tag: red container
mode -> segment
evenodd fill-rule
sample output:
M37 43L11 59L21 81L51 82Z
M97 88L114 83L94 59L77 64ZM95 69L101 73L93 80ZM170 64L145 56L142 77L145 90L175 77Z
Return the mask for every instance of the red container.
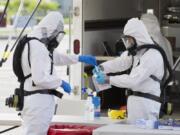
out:
M57 124L59 125L54 125L50 126L48 133L48 135L92 135L92 131L98 127L96 126L91 126L75 125L68 125L70 124L66 125L62 124L63 125Z

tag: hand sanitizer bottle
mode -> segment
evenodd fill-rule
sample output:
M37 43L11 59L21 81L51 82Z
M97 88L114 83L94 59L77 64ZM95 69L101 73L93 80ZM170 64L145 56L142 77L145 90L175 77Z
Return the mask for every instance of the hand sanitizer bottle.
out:
M94 110L94 114L95 118L101 117L100 116L101 111L100 113L101 110L100 108L101 104L100 101L100 97L98 97L96 92L93 92L93 98Z
M86 99L85 110L85 119L88 120L94 120L94 106L92 102L92 97L88 96L87 101Z

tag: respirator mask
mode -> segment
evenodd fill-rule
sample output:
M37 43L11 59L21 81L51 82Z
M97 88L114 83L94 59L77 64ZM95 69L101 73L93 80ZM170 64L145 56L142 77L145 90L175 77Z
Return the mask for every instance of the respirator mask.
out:
M60 31L59 33L58 31L58 35L57 33L54 37L54 35L48 38L47 39L46 46L47 44L47 48L49 51L53 51L56 47L57 48L63 38L65 34L65 32L64 31Z
M49 37L48 36L47 32L47 28L43 28L41 29L42 35L43 39L42 37L41 42L42 42L46 45L47 49L51 52L53 52L54 49L58 47L59 44L63 38L65 34L65 32L63 31L54 31L52 35Z
M137 50L137 44L135 38L131 36L127 35L123 35L122 37L121 35L121 38L125 46L129 53L127 54L130 55L135 56L137 52L136 48Z

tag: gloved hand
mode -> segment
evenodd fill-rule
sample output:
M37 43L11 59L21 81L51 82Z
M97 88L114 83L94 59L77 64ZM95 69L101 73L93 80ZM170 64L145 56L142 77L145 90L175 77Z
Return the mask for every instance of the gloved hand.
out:
M93 75L95 76L96 80L99 84L104 84L106 80L106 76L103 72L99 66L95 66L95 68L93 70Z
M90 55L83 55L79 56L79 61L82 62L83 62L87 64L93 65L93 66L97 65L97 62L95 57Z
M72 89L71 88L70 84L62 80L62 83L60 87L62 87L66 93L70 94Z
M101 65L99 66L95 66L95 67L92 71L94 75L98 73L99 72L104 72L102 70L102 66Z
M103 72L99 72L95 74L98 75L96 77L96 81L100 84L104 84L106 81L106 76Z

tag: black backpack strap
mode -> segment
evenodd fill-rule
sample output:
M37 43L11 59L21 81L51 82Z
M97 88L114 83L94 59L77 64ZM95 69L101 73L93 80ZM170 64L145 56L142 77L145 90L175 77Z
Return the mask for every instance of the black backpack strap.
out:
M148 45L144 45L137 47L137 51L141 50L142 49L154 49L159 51L163 58L164 62L164 73L161 83L161 90L163 90L167 87L168 83L172 80L173 73L171 67L169 63L165 52L161 47L156 44L146 44ZM169 75L167 79L166 80L167 71L168 69Z
M27 43L28 45L28 59L29 67L31 68L30 55L30 51L31 53L30 49L30 45L29 41L32 40L37 40L41 42L38 38L34 37L27 37L28 39Z
M150 75L150 79L151 77L154 81L158 81L160 84L163 97L163 98L153 95L149 93L145 93L137 91L133 91L129 89L126 90L126 95L128 96L132 95L146 98L153 100L160 103L165 103L166 93L165 89L167 85L170 81L172 78L172 70L169 63L167 59L167 57L163 49L157 45L151 44L147 44L149 45L144 45L137 47L137 50L135 51L138 51L142 49L154 49L159 51L163 58L164 62L164 74L162 80L158 79L156 76L152 75ZM169 76L166 80L166 74L167 76L166 70L167 69L169 73Z
M150 75L150 78L154 80L155 81L159 82L161 84L162 81L155 76L154 75Z
M53 70L53 64L54 66L53 59L53 52L51 52L50 51L49 56L51 60L51 69L50 73L52 76ZM31 53L30 48L30 43L28 41L28 59L29 67L31 68L30 55L30 51ZM35 39L41 42L39 39L35 38L32 37L31 40ZM31 85L36 86L34 82L31 83L33 84Z
M21 59L24 48L26 44L27 43L31 40L37 40L41 41L37 38L35 37L27 37L27 35L24 35L19 41L15 49L13 57L13 70L18 79L19 83L20 82L26 81L23 79L27 79L26 78L23 72L21 64Z
M29 78L33 75L30 74L26 76L25 75L24 79L25 81L28 77Z
M30 52L30 43L28 41L28 61L30 69L31 67L30 54L31 50ZM33 80L32 82L32 86L36 86ZM28 74L30 75L28 78L32 76L32 74ZM38 38L37 40L39 40ZM27 78L26 77L26 79L27 79Z
M29 45L30 45L28 41L28 61L30 67L31 67L30 58L30 46ZM29 74L25 76L24 77L23 81L24 81L32 76L31 72L30 74Z
M51 69L50 73L52 76L53 70L53 64L54 66L53 57L53 52L51 52L50 51L49 56L51 60Z
M29 67L31 68L30 55L30 43L28 41L28 59Z
M150 99L157 102L162 103L162 101L160 97L158 96L152 95L154 94L145 93L137 91L133 91L129 89L127 89L126 92L126 96L131 96L132 95L145 98Z
M44 90L39 90L29 91L25 91L24 89L24 96L29 96L35 94L48 94L56 96L59 98L62 98L63 94L60 92L54 89L46 89Z

